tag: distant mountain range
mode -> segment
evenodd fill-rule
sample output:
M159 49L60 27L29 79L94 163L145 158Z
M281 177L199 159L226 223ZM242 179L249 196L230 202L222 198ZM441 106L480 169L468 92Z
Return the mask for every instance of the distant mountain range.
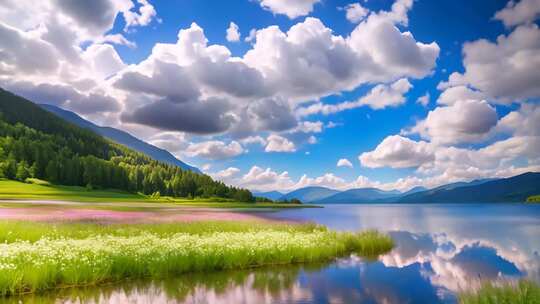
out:
M296 198L306 203L329 204L356 204L379 203L484 203L507 202L524 202L530 196L540 194L540 172L530 172L508 178L498 179L484 179L467 182L460 182L443 185L432 189L427 189L423 187L416 187L406 192L402 193L396 190L386 191L374 188L363 188L340 191L323 187L307 187L295 190L281 196L279 200Z
M284 194L280 192L276 191L271 191L267 192L252 192L253 196L257 197L261 197L273 200L279 200Z
M337 193L333 195L313 202L318 203L335 204L358 203L364 203L388 198L392 198L400 195L401 193L396 190L390 191L386 191L374 188L362 188L358 189L352 189Z
M286 194L281 197L280 200L290 200L294 198L301 200L303 202L316 202L339 193L339 191L323 187L317 187L309 187L301 188Z
M44 104L40 104L39 106L65 120L83 128L88 129L115 142L126 146L132 149L147 155L155 160L169 164L174 165L186 170L190 170L194 172L201 173L201 171L197 168L189 165L179 160L169 152L141 140L124 131L109 127L103 127L96 125L91 122L84 119L75 113L52 105Z

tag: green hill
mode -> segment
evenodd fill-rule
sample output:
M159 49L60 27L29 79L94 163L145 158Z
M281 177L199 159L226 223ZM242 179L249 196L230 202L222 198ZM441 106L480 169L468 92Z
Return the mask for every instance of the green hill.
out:
M178 197L218 197L229 198L244 202L254 201L252 194L248 190L229 187L222 183L212 180L209 176L181 169L175 166L159 162L139 153L105 139L95 133L72 124L44 110L32 102L4 90L0 89L0 177L23 181L30 177L45 180L55 184L86 187L91 188L116 189L147 194L159 193L163 195Z

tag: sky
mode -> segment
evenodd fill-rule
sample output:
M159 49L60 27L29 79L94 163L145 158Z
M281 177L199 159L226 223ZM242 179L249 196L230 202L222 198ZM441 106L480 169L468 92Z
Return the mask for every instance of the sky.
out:
M415 186L432 187L458 181L511 176L530 171L540 171L540 0L496 1L362 0L358 1L302 0L167 1L147 0L55 0L33 1L5 0L0 3L0 86L36 102L52 104L72 111L100 125L116 127L171 152L180 159L227 183L259 191L287 191L307 186L322 186L338 189L372 187L405 191Z

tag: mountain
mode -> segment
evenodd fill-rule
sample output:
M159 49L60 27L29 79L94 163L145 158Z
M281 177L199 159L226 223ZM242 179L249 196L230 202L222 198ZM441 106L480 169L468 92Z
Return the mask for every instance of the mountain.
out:
M268 192L252 192L253 196L257 197L261 197L276 201L277 200L279 200L283 195L283 193L276 191L270 191Z
M404 196L415 193L420 192L427 191L428 189L422 186L416 186L405 192L400 195L400 196Z
M134 150L142 153L158 161L177 166L183 169L193 171L197 173L201 173L200 170L181 161L174 157L170 152L145 142L137 138L126 132L110 127L102 127L94 124L84 119L78 115L70 111L65 110L55 106L46 104L40 104L39 106L48 111L71 123L83 128L88 129L115 142L128 147Z
M470 186L479 185L486 182L496 180L498 180L494 178L490 179L479 179L468 182L463 182L463 181L446 184L432 189L426 189L426 191L450 190L466 186Z
M321 199L317 200L316 203L339 204L369 203L373 203L383 199L392 198L400 195L401 193L396 190L390 191L386 191L374 188L361 188L357 189L352 189L337 193L331 196Z
M340 191L322 187L305 187L283 195L278 199L288 199L296 198L306 203L327 204L351 204L374 203L485 203L508 202L525 202L528 197L540 194L540 172L530 172L513 177L501 179L480 179L467 182L457 182L444 185L431 189L420 186L415 187L403 193L396 190L386 191L375 188L363 188ZM266 197L264 192L253 195Z
M305 203L319 201L326 198L331 196L340 192L340 191L323 187L311 186L313 187L307 187L298 189L288 193L282 196L279 200L290 200L294 198L298 199Z
M526 201L527 197L540 193L540 172L530 172L508 178L491 180L478 180L467 183L460 183L460 186L450 186L446 185L437 188L400 197L394 202L405 203L480 203L503 202L522 202Z

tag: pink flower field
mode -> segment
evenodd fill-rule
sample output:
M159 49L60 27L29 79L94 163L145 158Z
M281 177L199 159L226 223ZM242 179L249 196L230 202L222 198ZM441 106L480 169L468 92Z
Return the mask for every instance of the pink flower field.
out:
M111 223L137 223L160 222L187 222L204 220L247 221L264 220L263 218L251 213L234 212L226 209L198 208L176 207L157 209L125 211L110 210L94 208L88 204L83 204L67 202L60 204L56 202L50 204L41 202L33 206L30 204L4 203L0 208L0 220L55 221L87 221Z

